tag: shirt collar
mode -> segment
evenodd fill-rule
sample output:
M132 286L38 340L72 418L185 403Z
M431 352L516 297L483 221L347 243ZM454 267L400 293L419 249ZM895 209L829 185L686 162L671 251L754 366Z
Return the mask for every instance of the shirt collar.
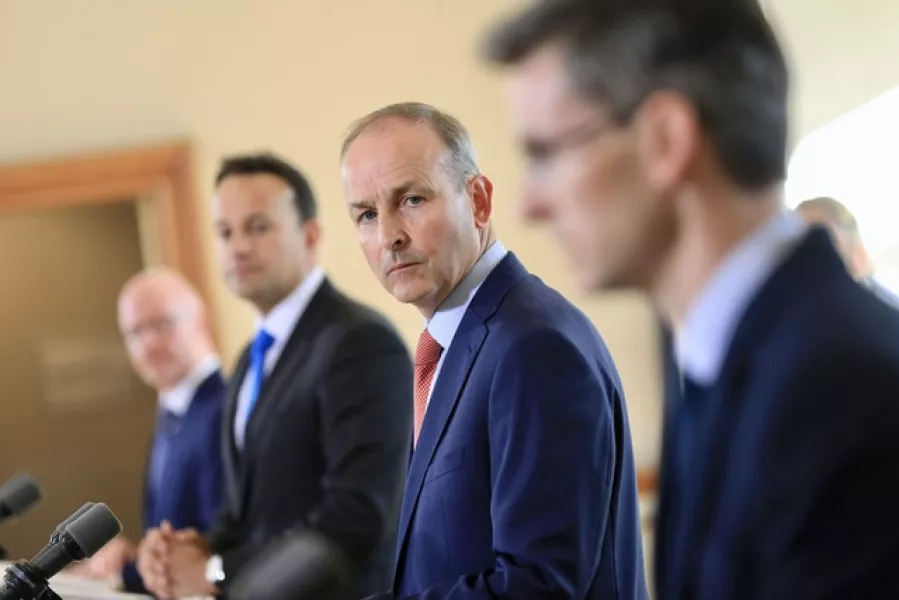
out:
M275 340L275 344L283 343L289 337L309 303L324 281L325 273L321 268L315 267L291 293L280 302L266 315L257 319L257 330L263 327Z
M773 272L793 249L808 228L794 213L783 213L764 224L738 245L722 263L692 306L676 339L676 351L679 363L685 374L701 385L711 385L718 376L738 324L749 304Z
M497 241L492 244L482 255L462 280L438 308L434 315L426 323L426 327L430 334L444 349L448 348L471 301L482 284L493 270L503 259L508 252L501 243Z
M214 373L220 369L221 365L219 357L215 355L209 355L199 363L195 367L184 379L172 388L159 395L159 405L164 409L180 417L184 416L187 412L199 387Z

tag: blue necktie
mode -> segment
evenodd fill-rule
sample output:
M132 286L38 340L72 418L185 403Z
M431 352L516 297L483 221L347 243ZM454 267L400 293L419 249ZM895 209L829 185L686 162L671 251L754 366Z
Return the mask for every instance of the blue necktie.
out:
M252 344L250 352L250 371L253 378L251 383L250 394L248 404L246 411L246 421L248 422L259 397L265 376L265 355L274 343L275 338L264 329L260 329Z
M182 419L170 411L164 409L159 411L157 418L155 437L151 458L149 478L151 489L156 496L163 489L165 468L169 455L172 438L177 432Z

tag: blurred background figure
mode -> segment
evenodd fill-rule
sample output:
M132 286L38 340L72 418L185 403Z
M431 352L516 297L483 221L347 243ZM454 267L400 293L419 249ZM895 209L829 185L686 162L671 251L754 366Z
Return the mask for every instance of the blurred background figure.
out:
M899 308L899 297L875 279L873 262L863 242L856 218L842 202L830 197L818 197L801 202L795 210L808 224L825 226L831 234L835 245L843 259L851 275L876 295L894 307Z
M159 407L155 433L149 457L144 492L144 529L158 527L165 521L177 528L193 528L206 532L215 521L221 506L222 474L220 451L222 408L226 387L211 337L205 306L197 293L183 277L167 268L153 268L136 275L125 284L119 299L118 316L121 333L134 369L146 384L159 392ZM77 570L94 578L112 578L120 576L127 591L146 592L135 565L137 545L120 535Z

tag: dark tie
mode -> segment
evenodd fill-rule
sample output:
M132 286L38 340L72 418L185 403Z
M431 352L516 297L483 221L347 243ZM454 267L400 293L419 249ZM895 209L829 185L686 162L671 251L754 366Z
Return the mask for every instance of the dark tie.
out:
M249 399L246 411L246 421L248 422L261 392L265 376L265 355L274 343L275 338L264 329L260 329L251 346L250 353L250 371L252 378Z
M676 477L675 482L680 494L686 491L685 487L690 479L691 469L695 468L695 449L700 429L701 416L707 402L707 388L701 386L689 377L685 376L682 381L682 387L676 410Z
M427 408L431 384L443 349L425 328L420 336L415 356L414 369L414 434L413 443L417 444L418 439Z
M170 411L163 409L158 412L153 449L152 451L149 477L151 489L157 494L163 489L165 480L165 466L168 461L173 437L177 432L181 423L181 417Z

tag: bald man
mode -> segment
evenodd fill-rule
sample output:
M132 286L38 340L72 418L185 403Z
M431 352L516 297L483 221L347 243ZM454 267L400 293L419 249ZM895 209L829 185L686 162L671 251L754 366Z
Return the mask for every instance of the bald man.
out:
M148 462L143 509L145 530L167 524L176 529L190 528L203 532L210 529L221 507L222 493L222 470L220 452L222 408L226 387L211 337L205 307L197 292L176 272L161 267L138 273L126 283L119 297L117 319L133 367L144 382L158 392L159 406L155 433ZM120 573L126 591L147 593L136 567L138 548L131 542L120 536L86 564L87 574L106 579Z
M899 310L899 298L874 278L874 265L863 243L856 218L842 202L830 197L818 197L803 201L796 208L797 214L810 224L825 227L829 232L838 251L852 276L878 297Z

